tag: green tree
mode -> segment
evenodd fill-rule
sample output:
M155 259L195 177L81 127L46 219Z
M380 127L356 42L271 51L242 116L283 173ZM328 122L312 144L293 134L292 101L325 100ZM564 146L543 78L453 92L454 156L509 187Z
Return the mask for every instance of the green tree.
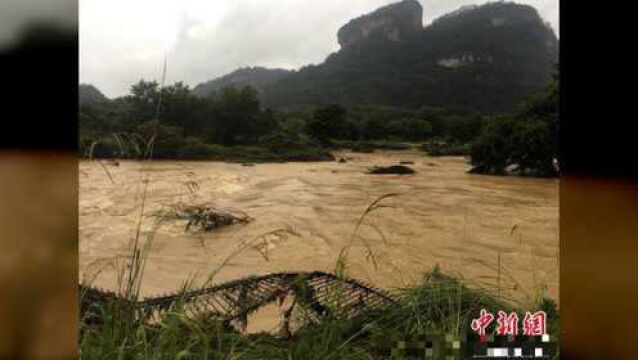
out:
M504 174L506 167L511 163L513 147L512 140L511 140L514 133L515 125L515 121L512 117L500 116L489 121L483 132L472 146L470 150L471 162L474 167L475 172L487 174Z
M213 103L211 116L213 127L211 134L211 138L217 142L226 145L249 144L247 143L256 142L259 136L268 132L274 127L274 117L271 111L262 111L257 90L251 86L245 86L241 88L230 87L224 88L219 96L210 99Z
M517 121L512 137L512 163L518 164L523 174L529 169L533 170L538 175L546 176L556 174L553 165L553 160L555 156L556 150L551 141L552 135L552 130L546 122L536 119L528 119L525 121Z
M530 100L524 103L520 111L521 117L538 119L543 122L548 126L550 133L548 139L554 151L553 157L558 157L559 127L559 108L560 100L559 85L557 81L553 81L544 91L531 98Z
M415 118L411 118L404 121L404 125L405 131L402 138L412 141L422 141L428 139L432 136L433 131L432 124L427 121L421 119Z
M307 123L307 131L309 135L315 138L324 145L328 145L331 143L331 139L336 139L341 137L343 133L343 128L346 121L347 111L343 106L335 104L320 107L315 110L313 118Z
M449 111L445 109L436 107L424 107L419 110L419 118L420 118L428 122L432 125L432 136L439 137L444 137L448 133L449 115Z
M163 124L170 126L182 128L182 136L189 136L197 134L202 130L202 120L199 112L201 100L194 96L188 86L182 82L178 82L174 84L161 89L162 99L159 121Z
M487 173L502 174L508 165L518 165L522 173L530 172L535 175L546 176L555 175L554 161L558 156L558 83L551 83L543 93L536 95L520 105L517 112L511 117L501 118L490 120L477 140L471 148L471 161L474 166L474 170L479 173Z
M152 157L158 159L175 157L180 149L186 144L186 140L182 135L182 129L178 127L164 125L155 120L138 125L136 128L136 133L142 137L147 143L138 145L143 146L150 146L151 153ZM141 150L145 152L147 150L143 149Z
M374 116L370 116L363 121L361 125L361 138L365 140L379 139L383 139L387 137L388 133L388 127L390 123L379 117Z
M130 95L125 98L130 107L129 108L129 116L132 123L136 125L152 120L156 120L157 115L157 111L160 94L159 84L155 81L149 81L141 80L130 88Z
M463 144L469 143L478 137L481 133L483 125L483 117L476 115L466 115L464 116L456 116L449 119L448 134L449 139L453 142Z
M298 134L304 134L306 126L306 122L304 119L297 117L288 117L283 119L282 119L279 125L282 131L289 133Z

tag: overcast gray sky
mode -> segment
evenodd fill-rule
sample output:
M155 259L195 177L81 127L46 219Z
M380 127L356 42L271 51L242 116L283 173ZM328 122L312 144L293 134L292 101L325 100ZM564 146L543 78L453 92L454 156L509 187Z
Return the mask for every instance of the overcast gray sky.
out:
M27 24L34 21L41 21L52 22L67 27L71 28L77 25L78 11L77 0L0 0L0 49L10 46Z
M239 67L250 66L278 67L292 69L308 64L322 62L329 53L338 50L336 34L339 28L350 19L396 1L391 0L130 0L80 0L80 82L94 84L110 98L126 94L131 84L142 78L159 79L165 54L167 59L167 83L181 80L192 86L227 73ZM424 24L428 24L435 18L465 5L486 3L480 0L419 0L424 7ZM537 8L543 18L550 23L557 34L559 25L559 0L519 0Z

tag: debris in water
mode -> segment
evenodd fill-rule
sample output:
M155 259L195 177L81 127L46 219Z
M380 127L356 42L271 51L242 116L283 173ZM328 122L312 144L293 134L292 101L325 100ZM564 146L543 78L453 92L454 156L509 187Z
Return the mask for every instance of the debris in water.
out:
M181 219L188 220L185 231L198 226L204 231L208 231L240 223L247 223L253 220L246 214L237 210L225 210L206 205L190 206L178 205L174 207L176 218Z
M416 171L406 166L400 165L393 165L395 166L382 167L376 166L368 170L368 173L371 174L412 174L416 173Z

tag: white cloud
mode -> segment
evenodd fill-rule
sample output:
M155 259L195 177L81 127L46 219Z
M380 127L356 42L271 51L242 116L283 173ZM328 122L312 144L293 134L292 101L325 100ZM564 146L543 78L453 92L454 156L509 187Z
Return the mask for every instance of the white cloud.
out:
M110 97L126 94L129 86L141 78L156 79L160 77L163 60L167 56L168 71L167 82L182 80L192 86L243 66L256 65L271 67L297 68L305 64L322 62L329 53L338 49L336 35L338 28L351 19L395 0L384 0L243 0L80 0L80 80L96 85ZM424 10L424 23L429 23L435 18L466 4L477 3L470 0L421 0ZM544 18L558 29L558 0L521 0L537 8Z

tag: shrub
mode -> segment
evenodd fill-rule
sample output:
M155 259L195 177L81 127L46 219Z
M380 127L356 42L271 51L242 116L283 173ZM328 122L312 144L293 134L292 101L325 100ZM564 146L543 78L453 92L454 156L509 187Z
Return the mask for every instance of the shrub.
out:
M363 142L357 142L352 145L351 150L352 152L365 153L373 153L375 149L374 146L369 143Z
M469 155L470 151L470 145L466 144L450 143L438 141L433 141L431 142L425 143L421 146L421 150L427 152L431 156L465 156Z
M305 148L311 146L309 140L301 134L297 133L293 133L281 130L276 130L259 138L259 145L275 152L282 151L289 149L296 149Z
M511 164L513 145L511 140L514 132L515 124L515 120L510 117L498 117L489 122L481 135L471 147L470 152L471 158L471 162L474 168L473 172L488 174L504 174L507 166Z
M221 145L205 144L197 139L191 139L184 146L177 151L177 158L200 160L204 160L209 159L216 158L224 154L224 147L220 146Z

